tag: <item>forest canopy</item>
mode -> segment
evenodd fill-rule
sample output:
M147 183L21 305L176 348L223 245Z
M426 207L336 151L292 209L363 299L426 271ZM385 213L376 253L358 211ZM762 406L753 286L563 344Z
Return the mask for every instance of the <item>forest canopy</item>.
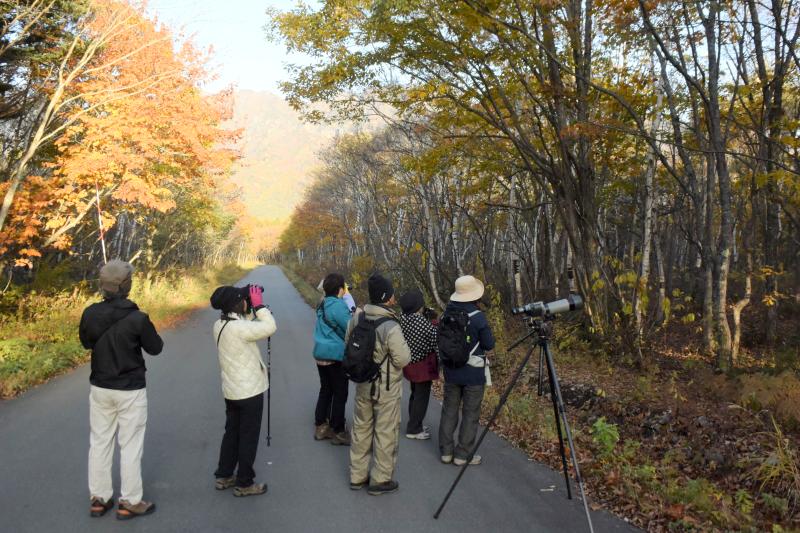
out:
M776 363L754 346L768 345L797 357L798 338L788 316L796 316L800 286L800 172L799 11L796 2L686 2L673 0L596 2L414 1L392 2L344 0L273 14L272 33L292 50L312 55L316 62L293 67L284 88L293 104L312 120L334 120L381 113L388 125L380 134L340 138L282 240L282 252L302 262L362 273L372 268L391 269L422 288L440 305L456 277L465 271L483 274L507 305L514 300L513 261L520 260L524 300L556 298L568 292L570 271L577 289L586 296L590 330L617 352L641 363L650 354L652 337L671 323L691 332L720 369ZM743 338L758 361L742 361ZM320 114L318 103L331 105L331 113Z

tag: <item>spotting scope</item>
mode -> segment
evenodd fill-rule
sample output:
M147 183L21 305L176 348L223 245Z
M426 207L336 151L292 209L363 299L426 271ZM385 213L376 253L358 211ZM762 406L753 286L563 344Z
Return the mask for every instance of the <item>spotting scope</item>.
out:
M577 294L570 294L567 298L554 301L547 303L541 301L529 303L511 310L513 315L525 314L532 317L546 317L556 315L570 311L582 309L584 303L582 297Z

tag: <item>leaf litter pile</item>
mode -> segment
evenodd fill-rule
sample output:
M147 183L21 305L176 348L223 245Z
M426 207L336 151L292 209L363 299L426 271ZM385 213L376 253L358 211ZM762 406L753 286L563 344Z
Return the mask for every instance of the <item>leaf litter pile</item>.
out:
M570 354L570 348L553 352L586 488L593 509L605 508L648 531L800 531L800 388L796 374L727 376L714 373L706 362L698 358L677 357L664 351L643 371L611 364L608 360ZM547 380L543 397L537 397L538 371L536 351L492 429L537 461L560 471L561 463ZM483 423L490 415L523 353L519 351L512 355L497 354L492 364L494 386L487 388L483 408ZM439 397L441 383L435 384Z

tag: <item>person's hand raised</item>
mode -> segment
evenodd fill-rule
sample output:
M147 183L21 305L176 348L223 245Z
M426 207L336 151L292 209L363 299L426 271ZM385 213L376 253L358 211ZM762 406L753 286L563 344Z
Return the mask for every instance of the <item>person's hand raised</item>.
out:
M255 285L251 285L249 291L250 300L253 308L255 308L263 305L263 287Z

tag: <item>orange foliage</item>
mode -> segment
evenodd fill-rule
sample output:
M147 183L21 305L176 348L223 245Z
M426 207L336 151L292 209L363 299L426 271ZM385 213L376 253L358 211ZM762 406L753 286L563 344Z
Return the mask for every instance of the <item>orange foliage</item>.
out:
M114 224L116 214L123 210L167 212L175 207L177 194L209 196L216 187L215 178L227 172L236 156L231 147L238 133L220 129L220 123L230 117L230 92L210 97L202 94L200 88L209 75L204 66L207 57L188 42L177 50L170 30L145 17L140 9L126 2L114 0L98 0L93 3L94 14L84 31L88 37L100 33L123 17L125 21L86 69L85 75L70 86L64 99L69 102L63 118L64 130L54 142L55 157L42 164L41 176L30 176L17 196L7 225L0 236L0 254L12 250L19 256L33 256L47 246L66 250L71 244L70 232L84 221L96 220L95 194L100 194L106 229Z

